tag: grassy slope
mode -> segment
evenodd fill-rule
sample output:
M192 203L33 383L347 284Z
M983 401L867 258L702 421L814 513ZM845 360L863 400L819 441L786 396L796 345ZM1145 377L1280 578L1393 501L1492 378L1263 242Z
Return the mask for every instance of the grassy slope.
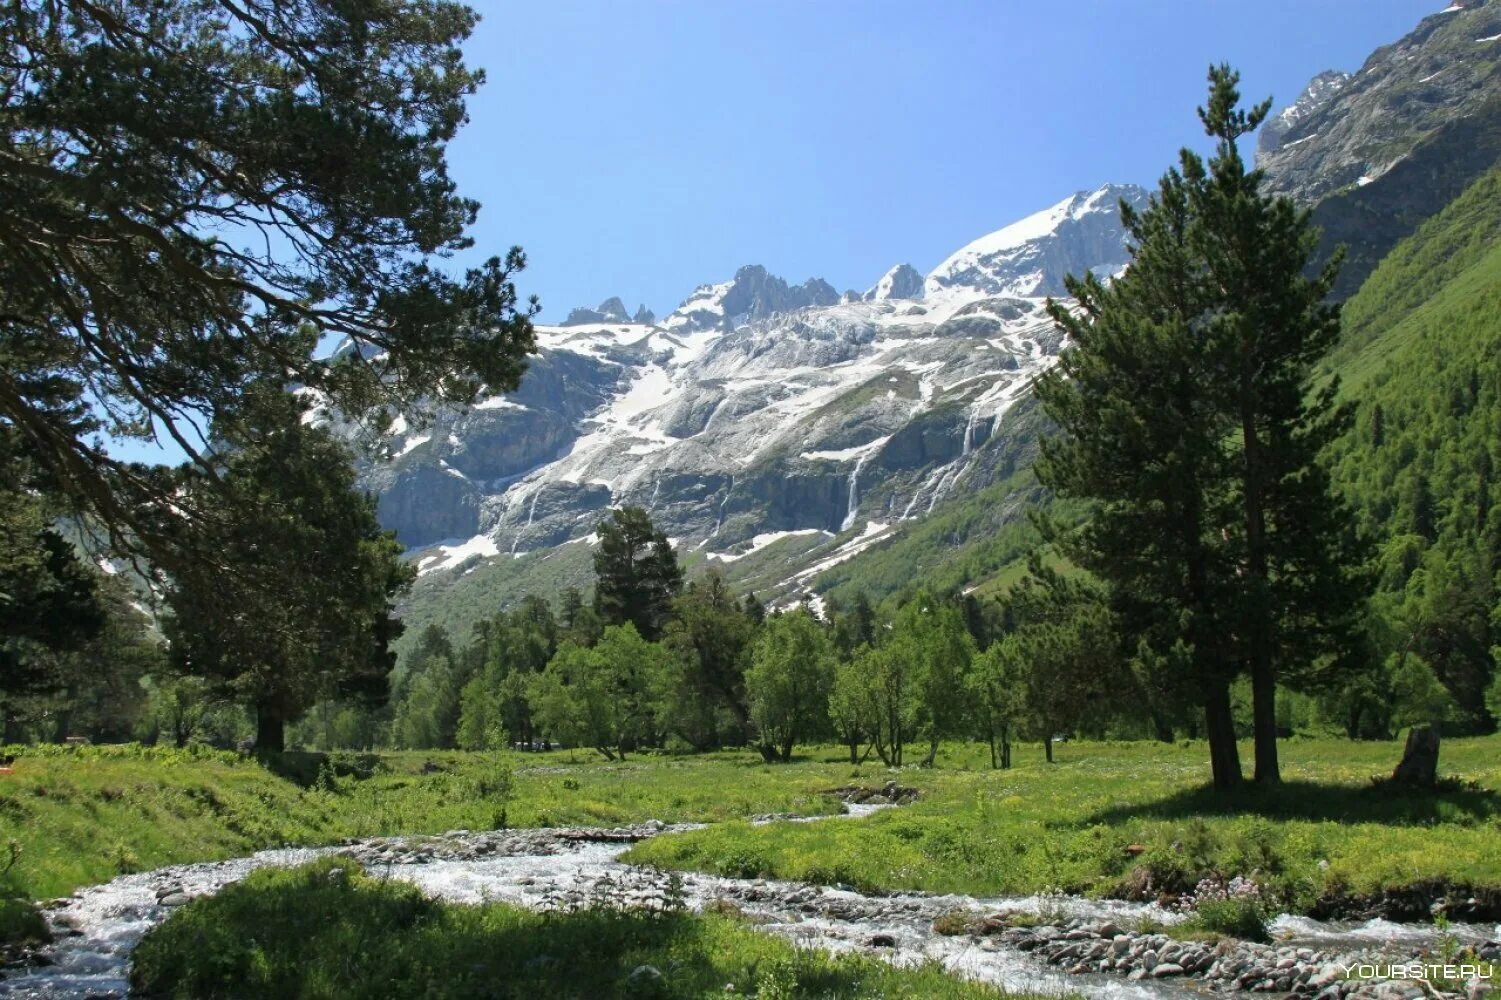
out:
M256 760L218 752L199 753L126 747L99 747L48 754L36 748L6 748L20 755L13 775L0 777L0 842L13 841L21 851L18 862L0 878L0 894L48 898L128 872L174 863L230 857L285 844L314 845L352 837L492 828L504 821L514 826L620 825L649 819L709 822L771 812L821 813L838 810L837 802L817 792L832 784L828 774L813 770L791 774L753 765L749 754L712 755L687 759L633 759L609 766L592 753L519 754L405 753L383 755L372 773L371 758L346 757L332 780L319 780L317 755L285 755L274 771ZM499 793L498 762L512 766L513 793L509 802Z
M1252 787L1234 799L1219 798L1204 788L1208 765L1202 744L1074 744L1058 747L1058 763L1049 767L1034 746L1017 749L1018 766L1007 772L983 771L976 750L962 750L974 770L905 771L899 779L924 790L919 803L857 823L752 825L737 823L644 842L628 856L638 862L748 876L765 875L868 887L995 895L1035 893L1051 887L1097 895L1117 894L1150 871L1156 891L1190 889L1203 874L1260 874L1286 905L1305 910L1322 898L1445 881L1501 894L1501 737L1446 742L1442 761L1446 772L1474 783L1435 794L1405 794L1371 785L1372 775L1389 773L1399 753L1396 744L1298 740L1284 744L1285 788L1266 793ZM885 772L866 767L866 780L881 780ZM1130 844L1146 847L1138 858L1125 851Z
M1372 377L1400 375L1404 369L1404 352L1424 337L1432 315L1452 308L1454 299L1471 296L1467 284L1494 270L1494 255L1501 238L1501 169L1484 175L1444 210L1391 252L1343 309L1343 339L1323 367L1341 376L1346 394L1359 396Z
M931 966L898 970L876 959L852 956L833 958L754 931L728 916L691 917L681 913L624 913L608 910L542 915L504 905L458 906L427 901L416 888L363 876L353 864L325 861L290 871L261 871L213 898L191 903L143 941L134 957L133 988L153 996L206 998L255 995L315 998L482 997L497 998L684 998L735 993L768 997L875 998L886 997L975 998L1004 996L999 990L958 980ZM632 973L642 965L654 966L661 978Z
M553 599L569 586L591 592L594 580L592 565L593 546L577 542L513 559L505 557L486 562L476 558L449 570L435 571L419 579L399 611L406 628L396 648L403 652L431 624L442 625L457 642L467 642L474 624L520 602L531 593Z

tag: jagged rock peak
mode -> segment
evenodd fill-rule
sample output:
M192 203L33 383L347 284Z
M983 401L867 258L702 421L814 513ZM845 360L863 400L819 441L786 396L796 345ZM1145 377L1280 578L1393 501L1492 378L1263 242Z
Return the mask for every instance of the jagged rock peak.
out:
M1044 210L973 241L939 264L928 276L925 283L926 298L957 293L1020 298L1066 295L1064 277L1088 270L1103 278L1117 274L1128 262L1125 230L1120 218L1119 204L1124 201L1139 209L1147 204L1147 191L1136 185L1107 184L1093 191L1079 192Z
M560 326L569 326L600 323L632 323L632 316L627 312L622 300L618 297L610 297L593 309L579 307L572 310Z
M864 300L871 301L898 299L922 299L924 294L924 276L908 263L901 263L888 270L875 285L864 294Z
M653 325L656 321L656 314L644 304L640 304L632 318L634 323L644 325Z
M774 315L812 306L829 306L841 301L838 292L822 278L812 278L800 285L789 285L784 279L769 273L762 265L746 265L737 270L732 280L718 284L702 285L662 324L671 329L696 330L731 329Z
M1297 100L1267 120L1259 133L1257 147L1258 156L1281 147L1286 137L1297 129L1299 125L1326 107L1332 99L1342 91L1352 78L1352 74L1336 70L1329 70L1315 76Z

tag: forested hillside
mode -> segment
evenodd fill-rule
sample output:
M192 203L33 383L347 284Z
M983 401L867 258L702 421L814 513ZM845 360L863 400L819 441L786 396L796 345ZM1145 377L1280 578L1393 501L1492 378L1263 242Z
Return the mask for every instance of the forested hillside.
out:
M1447 710L1457 719L1486 725L1485 690L1491 686L1490 714L1498 710L1494 663L1501 606L1497 601L1496 575L1501 547L1501 512L1493 501L1494 471L1501 456L1501 172L1493 170L1388 257L1345 309L1346 341L1333 366L1345 380L1344 392L1361 407L1354 429L1334 445L1329 457L1337 483L1359 511L1363 528L1380 541L1380 581L1376 607L1395 650L1411 652L1429 662L1455 700Z

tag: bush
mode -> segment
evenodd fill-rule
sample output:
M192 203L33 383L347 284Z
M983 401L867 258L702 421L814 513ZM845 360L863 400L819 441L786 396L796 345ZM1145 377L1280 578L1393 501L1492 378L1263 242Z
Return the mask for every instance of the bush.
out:
M45 944L51 942L51 936L46 920L34 904L27 900L11 898L0 898L0 948L9 948L19 946Z
M1201 881L1193 892L1183 898L1179 907L1192 913L1185 928L1253 941L1266 941L1270 939L1267 929L1268 907L1260 886L1254 880L1238 876L1227 881L1217 878L1208 878Z

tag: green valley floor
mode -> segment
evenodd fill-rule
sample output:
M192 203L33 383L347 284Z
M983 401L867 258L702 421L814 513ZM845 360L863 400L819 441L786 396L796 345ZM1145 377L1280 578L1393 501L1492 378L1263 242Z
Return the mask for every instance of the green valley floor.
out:
M589 752L503 753L288 754L262 760L222 752L121 747L18 749L14 773L0 778L0 837L9 845L4 926L17 938L36 927L17 900L54 897L126 872L241 855L273 846L325 844L384 835L541 826L618 826L653 819L711 825L641 841L623 859L637 864L739 877L773 877L871 890L911 889L988 897L1056 893L1149 900L1191 891L1202 878L1253 877L1275 908L1320 915L1426 918L1433 902L1445 899L1456 919L1496 920L1501 909L1501 737L1446 740L1437 791L1399 790L1381 781L1400 755L1400 744L1293 739L1283 743L1285 785L1221 796L1208 789L1205 748L1200 743L1066 743L1049 765L1036 746L1018 746L1013 770L993 771L983 747L947 745L932 769L851 765L843 747L806 748L790 764L768 765L747 751L682 757L643 755L608 763ZM437 982L457 969L509 969L517 940L545 938L549 953L567 953L577 939L612 942L593 973L631 995L658 995L629 976L642 966L679 968L671 995L700 995L709 983L763 983L756 996L983 996L930 968L896 972L864 958L838 962L797 953L724 915L581 913L543 916L495 904L477 908L437 903L330 861L309 869L259 872L239 888L186 907L143 943L135 971L149 995L228 995L213 984L302 974L318 955L347 953L353 940L379 944L381 962L358 971L394 983ZM247 949L207 944L266 922L246 918L291 893L315 913L325 892L357 905L313 934L256 933ZM751 823L752 817L826 815L843 809L835 790L884 788L893 782L916 793L916 801L863 818L831 823ZM302 995L343 996L311 980L299 980Z

